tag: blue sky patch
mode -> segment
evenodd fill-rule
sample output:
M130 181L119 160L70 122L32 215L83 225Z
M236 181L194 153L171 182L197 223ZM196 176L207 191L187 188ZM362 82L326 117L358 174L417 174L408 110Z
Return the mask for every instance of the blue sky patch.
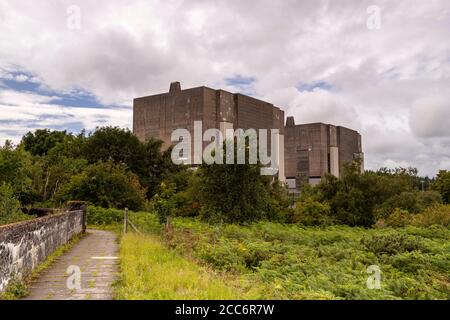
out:
M69 93L64 93L44 88L40 83L36 82L35 78L32 74L25 72L9 72L6 78L0 79L2 82L2 86L8 89L20 92L27 92L50 97L57 97L49 102L49 104L86 108L96 108L109 107L100 103L94 95L83 90L75 90Z
M231 78L225 78L225 83L230 86L248 86L254 83L257 80L253 77L246 77L239 75L237 75Z
M314 82L307 83L303 83L299 85L296 87L298 91L303 92L311 92L315 90L315 89L319 89L327 91L329 91L333 89L333 86L329 83L325 81L312 81Z
M246 77L241 75L237 75L235 76L230 78L226 78L224 79L226 86L232 87L235 90L240 93L245 94L251 96L255 96L255 92L253 86L253 85L256 81L257 80L253 77Z

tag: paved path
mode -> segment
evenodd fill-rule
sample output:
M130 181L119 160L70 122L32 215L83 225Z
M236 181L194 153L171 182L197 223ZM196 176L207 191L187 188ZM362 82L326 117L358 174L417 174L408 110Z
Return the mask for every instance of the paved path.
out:
M87 230L87 235L78 242L72 249L61 256L47 269L40 273L38 279L33 282L29 288L30 294L24 299L31 300L98 300L113 299L111 286L118 276L118 247L115 234L109 231L91 230ZM81 289L76 288L77 280L74 272L79 266L81 273ZM69 269L69 273L67 273L70 266L76 266Z

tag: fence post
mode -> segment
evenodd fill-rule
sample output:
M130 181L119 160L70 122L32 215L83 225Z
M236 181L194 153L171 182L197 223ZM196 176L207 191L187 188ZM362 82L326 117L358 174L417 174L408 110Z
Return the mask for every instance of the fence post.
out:
M125 208L124 217L124 233L127 233L128 229L128 208Z
M83 211L82 220L82 232L84 233L86 232L87 222L87 205L83 204L81 207L82 213Z

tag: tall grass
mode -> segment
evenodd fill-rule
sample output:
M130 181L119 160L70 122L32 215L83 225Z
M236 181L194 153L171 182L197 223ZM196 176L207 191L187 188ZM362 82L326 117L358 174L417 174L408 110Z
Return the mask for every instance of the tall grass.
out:
M117 287L116 298L129 300L172 299L244 299L250 296L232 287L227 285L224 277L202 267L163 246L159 240L152 236L141 236L133 234L127 234L122 237L120 254L122 278Z
M288 224L261 222L246 226L223 224L212 225L190 218L174 218L169 228L162 227L153 213L129 213L132 220L138 228L151 236L142 237L127 235L122 239L121 252L123 279L118 288L118 298L123 299L278 299L450 299L450 228L438 225L423 227L412 226L401 228L366 229L346 226L310 227ZM368 269L372 265L377 265L381 271L381 289L371 289L367 287ZM116 226L121 226L122 220L117 218Z

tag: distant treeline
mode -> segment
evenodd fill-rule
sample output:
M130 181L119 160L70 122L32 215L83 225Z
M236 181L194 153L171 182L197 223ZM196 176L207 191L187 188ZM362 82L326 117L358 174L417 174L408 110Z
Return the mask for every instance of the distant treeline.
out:
M162 141L151 139L142 143L129 130L116 127L102 127L87 135L84 131L77 135L63 131L53 131L42 129L27 133L16 147L8 140L0 151L0 222L20 219L19 206L48 207L58 207L68 200L82 200L94 205L106 208L129 208L133 210L151 210L158 214L162 223L172 216L197 216L204 220L212 222L246 223L261 220L317 225L340 224L371 227L375 224L403 224L397 220L412 221L410 216L422 213L428 208L450 203L450 171L440 171L434 179L417 176L417 170L413 168L359 172L357 163L347 165L341 178L327 176L315 187L303 186L301 196L294 209L285 187L270 177L260 175L260 164L210 165L203 164L195 170L173 164L170 157L171 149L162 151ZM390 221L393 213L397 218L395 222Z

